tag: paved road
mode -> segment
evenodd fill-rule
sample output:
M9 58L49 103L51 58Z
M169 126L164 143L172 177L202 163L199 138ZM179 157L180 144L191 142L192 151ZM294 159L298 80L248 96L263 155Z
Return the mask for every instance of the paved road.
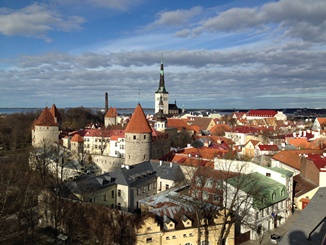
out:
M296 219L297 219L301 212L302 211L296 210L295 210L294 214L290 217L288 219L285 224L282 225L273 230L265 232L264 235L263 239L261 243L257 240L253 241L248 241L241 244L242 245L269 245L273 243L270 243L270 235L275 233L275 234L283 236L292 225Z

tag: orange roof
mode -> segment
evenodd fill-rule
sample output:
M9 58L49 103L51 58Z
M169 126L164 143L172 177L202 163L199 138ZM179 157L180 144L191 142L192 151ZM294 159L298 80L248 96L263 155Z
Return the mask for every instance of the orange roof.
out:
M286 151L282 151L276 154L272 157L273 159L283 163L289 166L298 170L300 170L300 162L301 160L299 154L319 153L320 153L324 152L322 151L324 150L284 150Z
M224 133L226 131L230 131L231 129L231 127L229 125L225 124L217 124L213 126L210 130L211 133L213 134L220 133Z
M134 111L134 112L125 130L125 133L151 133L152 131L152 130L147 120L143 110L140 104L138 104Z
M320 125L322 125L326 124L326 118L317 117L317 119Z
M183 128L187 130L193 130L187 123L187 119L173 118L168 118L167 124L169 128L170 127L177 128L178 130L182 130Z
M51 113L48 107L46 107L42 112L38 119L35 121L34 125L37 126L58 126L58 125L54 120L54 118Z
M307 138L291 138L287 139L288 144L293 145L297 148L300 149L309 149L307 148L312 149L313 147L313 146L309 141L308 143Z
M71 141L74 142L76 142L81 143L79 142L84 142L83 138L78 134L76 134L72 137Z
M113 108L111 106L105 115L105 117L111 118L115 118L117 115L116 108Z

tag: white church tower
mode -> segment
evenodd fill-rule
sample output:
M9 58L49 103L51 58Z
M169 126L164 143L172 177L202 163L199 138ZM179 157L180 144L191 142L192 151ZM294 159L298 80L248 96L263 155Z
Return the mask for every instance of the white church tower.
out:
M163 105L163 114L169 114L169 106L168 97L169 93L166 91L164 77L164 72L163 59L163 55L161 59L160 78L158 90L155 93L155 113L159 112L160 108L160 101L162 97Z

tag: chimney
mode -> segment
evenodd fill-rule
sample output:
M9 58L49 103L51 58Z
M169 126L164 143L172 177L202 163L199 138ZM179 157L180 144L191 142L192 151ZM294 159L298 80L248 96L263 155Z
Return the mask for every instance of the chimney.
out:
M105 114L108 110L108 94L106 91L105 96Z

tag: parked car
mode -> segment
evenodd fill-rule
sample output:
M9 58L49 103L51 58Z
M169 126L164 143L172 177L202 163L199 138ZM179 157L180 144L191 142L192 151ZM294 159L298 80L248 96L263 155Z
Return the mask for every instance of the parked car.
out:
M273 244L279 244L280 240L281 242L282 236L276 234L272 234L271 237L271 241L269 241Z

